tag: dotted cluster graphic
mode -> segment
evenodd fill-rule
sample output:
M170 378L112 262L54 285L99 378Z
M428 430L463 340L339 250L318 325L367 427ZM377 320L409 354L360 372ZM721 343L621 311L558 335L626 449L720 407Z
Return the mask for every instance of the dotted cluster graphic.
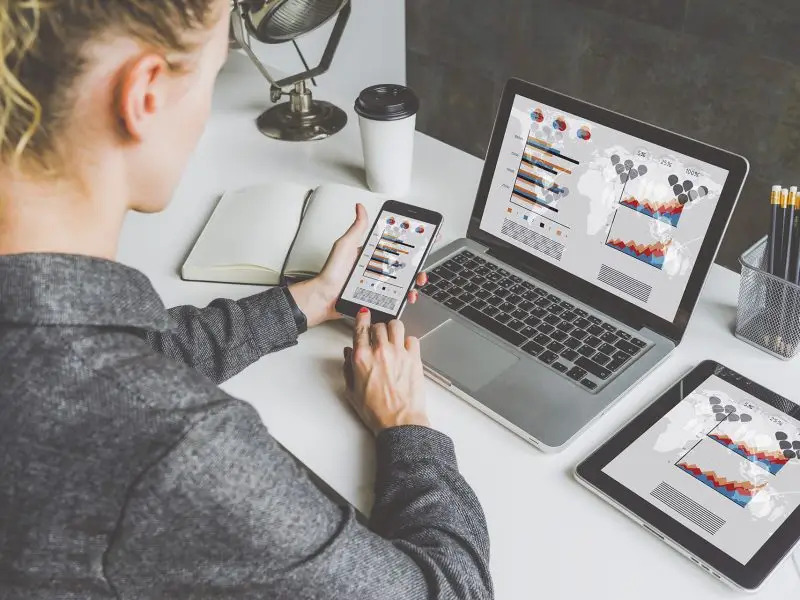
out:
M780 447L783 451L784 458L791 459L800 457L800 440L789 441L788 436L785 432L779 431L775 433L775 437L778 442Z
M626 184L629 180L633 180L640 176L644 176L648 171L647 166L643 164L636 165L632 160L628 159L623 162L619 155L614 154L610 158L611 162L615 169L621 183Z
M750 422L752 419L751 415L746 413L737 413L736 407L732 405L722 405L721 399L715 396L710 396L709 401L712 407L712 410L715 414L717 421L727 420L733 422L739 421L744 422Z
M694 190L694 183L690 180L686 180L681 183L678 175L673 174L668 177L668 182L680 204L684 205L689 202L708 195L708 188L704 186L700 186Z

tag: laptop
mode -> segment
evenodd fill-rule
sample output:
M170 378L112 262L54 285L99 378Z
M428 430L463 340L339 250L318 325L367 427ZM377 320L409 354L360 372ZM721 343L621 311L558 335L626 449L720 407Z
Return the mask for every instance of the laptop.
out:
M420 338L426 374L544 452L564 448L679 345L750 168L745 158L539 86L512 78L504 88L466 238L456 240L431 255L426 267L431 280L423 290L425 301L409 306L403 316L408 333Z

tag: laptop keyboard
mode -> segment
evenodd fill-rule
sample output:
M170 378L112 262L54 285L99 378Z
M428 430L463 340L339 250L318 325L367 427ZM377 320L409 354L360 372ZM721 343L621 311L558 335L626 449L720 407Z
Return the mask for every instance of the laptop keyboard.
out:
M421 291L464 317L526 352L553 370L591 391L596 390L628 364L647 347L647 342L576 306L564 298L535 285L468 251L464 250L429 271L429 283Z

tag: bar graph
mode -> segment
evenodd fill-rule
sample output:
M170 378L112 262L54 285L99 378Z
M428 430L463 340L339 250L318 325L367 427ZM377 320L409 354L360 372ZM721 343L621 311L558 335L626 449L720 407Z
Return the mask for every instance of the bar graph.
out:
M374 250L366 265L364 275L370 277L383 281L391 282L397 279L397 273L407 265L407 255L416 247L384 230L379 239Z
M557 178L572 175L572 165L579 165L580 162L564 154L552 144L541 139L531 130L528 135L516 174L511 199L511 203L519 207L529 210L539 207L558 214L557 201L569 195L569 189L563 185L559 185Z

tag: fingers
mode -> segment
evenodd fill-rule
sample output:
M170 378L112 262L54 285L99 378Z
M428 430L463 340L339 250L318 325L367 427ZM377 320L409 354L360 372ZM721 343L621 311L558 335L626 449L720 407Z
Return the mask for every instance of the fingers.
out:
M370 337L371 315L370 310L363 308L356 314L353 338L353 346L355 350L362 349L370 349Z
M425 286L428 282L428 276L426 272L421 272L417 275L416 280L416 285L421 287Z
M403 323L398 320L393 320L388 325L388 339L390 343L398 347L402 348L404 343L405 333L405 328Z
M420 356L420 344L418 338L411 336L406 338L404 343L406 350L416 356Z
M383 344L388 344L389 340L388 335L388 331L386 325L382 323L378 323L372 326L372 340L375 347L379 346Z
M409 291L408 296L408 301L411 305L412 304L416 303L419 297L419 294L417 290L413 289Z

